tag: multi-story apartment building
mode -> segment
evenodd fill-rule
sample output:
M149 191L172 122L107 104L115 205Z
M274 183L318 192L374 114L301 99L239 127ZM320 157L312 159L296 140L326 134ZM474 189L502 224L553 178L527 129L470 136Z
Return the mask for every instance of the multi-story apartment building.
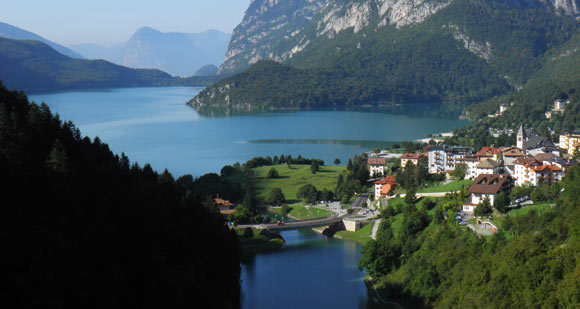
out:
M559 136L559 148L566 150L567 153L572 156L580 146L580 132L576 131L572 131L574 132L567 132Z
M514 172L512 176L516 179L516 186L522 186L526 185L535 186L542 184L551 184L562 180L570 166L573 164L569 161L558 158L553 159L549 161L541 161L535 158L528 158L522 159L520 158L514 162Z
M456 165L462 163L466 163L465 157L470 157L474 155L474 151L472 147L449 146L443 145L436 145L427 149L428 155L428 165L429 173L434 174L439 173L450 172L455 170Z

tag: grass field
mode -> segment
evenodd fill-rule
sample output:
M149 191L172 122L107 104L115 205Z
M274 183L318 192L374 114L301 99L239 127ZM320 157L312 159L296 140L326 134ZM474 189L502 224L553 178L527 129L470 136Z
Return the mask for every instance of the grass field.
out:
M541 214L550 208L550 203L539 203L541 204L537 204L512 210L510 211L506 214L496 218L492 220L494 224L498 224L502 227L502 222L504 217L506 216L515 217L524 215L528 213L533 210L537 211L539 215L540 214Z
M374 222L370 222L370 223L366 225L362 228L359 230L355 232L345 231L341 231L336 233L341 239L345 239L348 240L364 245L364 244L372 239L371 237L372 231L374 224Z
M252 186L256 191L256 195L258 199L264 200L272 188L281 188L284 195L288 203L294 203L298 202L296 195L299 188L306 184L312 184L319 190L325 189L334 190L335 188L338 175L347 169L343 166L321 166L319 173L312 174L310 170L310 165L292 165L290 168L285 165L278 165L274 166L267 166L254 169L254 177L251 178ZM266 178L267 173L271 168L275 168L279 172L279 177L272 179Z
M299 204L290 205L291 210L289 216L298 220L306 220L322 218L328 217L334 214L330 211L313 207L306 207Z
M429 193L442 192L459 191L463 185L467 190L469 187L474 182L471 180L459 180L449 183L449 184L433 186L432 187L422 188L417 191L419 193Z

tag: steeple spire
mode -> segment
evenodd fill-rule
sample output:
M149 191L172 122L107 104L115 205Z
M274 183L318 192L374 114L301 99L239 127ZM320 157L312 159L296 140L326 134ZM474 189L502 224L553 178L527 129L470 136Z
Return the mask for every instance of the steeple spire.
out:
M522 149L520 150L525 150L524 147L524 143L526 142L526 138L525 131L523 127L523 125L521 125L518 131L517 136L517 148Z

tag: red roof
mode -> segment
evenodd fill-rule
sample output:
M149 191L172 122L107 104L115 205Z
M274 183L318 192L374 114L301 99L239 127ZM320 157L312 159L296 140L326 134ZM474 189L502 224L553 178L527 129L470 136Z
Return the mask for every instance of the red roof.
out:
M388 185L386 184L392 185L396 184L396 181L394 176L387 176L382 180L381 180L374 182L374 184L383 185Z
M493 147L482 147L480 151L475 155L478 157L491 157L494 155L500 154L501 153L501 149Z
M368 165L386 165L386 159L384 158L369 158L368 161Z
M221 199L220 198L216 198L215 197L214 202L216 206L222 206L231 207L234 205L230 201Z
M409 153L406 153L401 155L400 159L417 160L423 157L426 157L424 153L417 153L413 154Z
M522 152L518 149L515 147L511 147L513 148L504 149L503 154L504 157L523 157L525 156L523 152Z
M381 187L381 195L387 195L390 191L394 189L395 186L390 184L387 184Z

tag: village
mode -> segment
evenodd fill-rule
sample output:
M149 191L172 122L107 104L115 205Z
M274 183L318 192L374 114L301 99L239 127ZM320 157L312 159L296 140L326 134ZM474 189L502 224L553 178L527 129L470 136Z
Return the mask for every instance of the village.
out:
M548 138L540 136L530 129L520 126L516 136L516 146L497 148L492 145L476 150L471 147L449 146L439 143L431 144L424 147L423 151L414 153L404 153L399 156L401 169L405 169L412 165L426 169L430 175L439 174L447 183L464 179L473 181L466 191L469 196L464 202L456 218L461 225L471 218L475 218L477 223L469 226L474 230L483 230L483 234L494 233L500 228L485 217L492 212L487 210L483 215L476 210L479 206L488 207L492 210L498 208L498 204L503 203L504 196L509 196L515 187L524 188L529 192L539 186L551 186L561 181L571 167L579 162L573 159L580 147L580 132L567 132L560 135L558 144L552 143ZM370 179L379 179L374 182L374 207L383 209L389 205L389 200L406 196L400 193L397 177L387 170L388 162L393 160L393 155L370 155L368 161ZM526 195L499 207L518 208L533 204L530 194ZM450 190L446 194L453 194L456 190ZM442 196L440 192L429 196ZM556 107L560 107L561 102L556 101ZM502 201L497 200L501 193ZM557 184L554 188L560 188Z

